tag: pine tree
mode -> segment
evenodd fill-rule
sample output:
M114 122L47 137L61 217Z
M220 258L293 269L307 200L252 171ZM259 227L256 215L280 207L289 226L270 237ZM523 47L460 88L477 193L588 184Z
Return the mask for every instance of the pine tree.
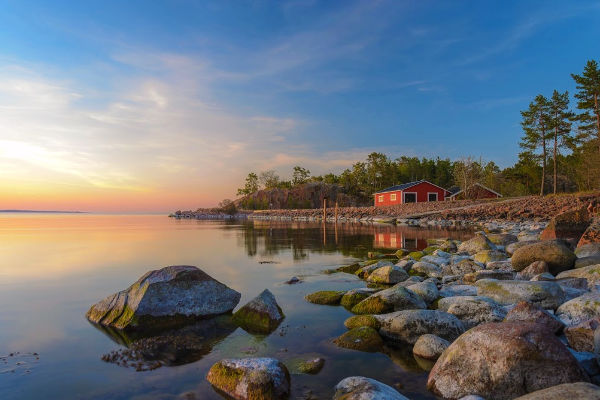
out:
M586 65L581 75L571 74L577 85L576 87L578 91L574 96L578 101L577 108L583 112L576 117L579 122L579 130L584 136L591 137L595 135L600 153L600 71L598 67L598 63L594 60L589 60Z
M542 171L542 175L540 191L540 195L544 195L544 187L546 172L547 150L547 142L550 122L549 113L550 102L542 95L538 95L525 111L520 111L523 119L521 123L524 133L519 146L524 149L526 153L534 154L541 146Z
M561 94L555 89L549 104L549 127L552 131L553 141L553 193L557 194L557 159L559 148L566 146L570 143L571 124L570 120L574 117L573 113L569 111L569 99L568 90Z

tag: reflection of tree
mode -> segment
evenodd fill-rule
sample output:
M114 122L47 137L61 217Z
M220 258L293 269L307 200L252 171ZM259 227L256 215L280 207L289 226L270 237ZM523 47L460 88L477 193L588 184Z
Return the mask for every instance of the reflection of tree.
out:
M238 230L239 243L243 243L249 256L272 257L287 251L291 252L294 260L302 260L308 258L310 253L324 254L329 253L338 253L357 258L364 258L370 250L374 249L376 234L399 234L408 240L413 240L421 247L425 247L428 239L453 237L458 239L470 237L470 231L453 231L438 229L426 229L402 226L388 225L371 225L347 223L335 225L316 222L299 222L254 220L230 225L226 225L226 229L234 229Z

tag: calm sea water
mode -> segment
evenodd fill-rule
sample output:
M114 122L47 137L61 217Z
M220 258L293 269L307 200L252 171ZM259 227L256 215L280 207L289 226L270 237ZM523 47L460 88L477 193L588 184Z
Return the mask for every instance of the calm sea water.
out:
M327 361L319 375L292 375L292 398L331 398L334 385L346 376L363 375L400 387L402 393L412 399L434 398L425 389L427 374L411 355L410 349L390 348L384 353L366 353L338 348L330 342L345 331L343 321L351 315L345 308L309 304L303 300L304 294L325 289L340 290L366 286L364 282L348 274L322 274L324 270L362 259L372 248L424 248L427 238L449 237L466 238L470 233L368 225L266 222L255 221L225 222L169 219L163 216L3 214L0 221L0 399L180 399L192 394L201 399L220 399L204 378L212 363L227 357L272 356L286 362L298 357L321 356ZM89 306L110 294L127 287L148 270L177 264L196 265L218 280L242 293L239 307L266 288L273 292L287 317L279 329L268 336L250 334L239 328L209 339L206 353L185 364L141 372L101 361L101 356L122 346L86 321L84 316ZM300 276L305 282L292 286L281 283L293 276Z

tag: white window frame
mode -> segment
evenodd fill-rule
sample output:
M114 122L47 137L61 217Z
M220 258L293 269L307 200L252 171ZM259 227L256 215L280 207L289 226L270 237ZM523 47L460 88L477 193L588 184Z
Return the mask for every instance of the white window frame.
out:
M390 196L390 201L395 201L397 200L397 196L396 193L391 193Z
M439 201L439 194L436 192L428 192L427 195L427 201L429 202L432 200L429 200L429 195L431 194L435 194L436 198L435 202Z
M384 201L384 195L378 195L378 202L381 203Z
M403 204L407 204L405 198L407 193L408 194L414 194L415 196L415 203L418 203L418 193L416 192L402 192L402 202Z

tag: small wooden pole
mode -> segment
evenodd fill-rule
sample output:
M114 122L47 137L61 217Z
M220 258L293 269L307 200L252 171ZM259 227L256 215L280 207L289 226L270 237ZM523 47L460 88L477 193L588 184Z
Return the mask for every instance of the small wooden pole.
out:
M338 203L336 200L335 205L335 211L334 216L335 214L334 220L336 224L338 220Z
M323 201L323 222L326 222L327 202L327 198L324 198Z

